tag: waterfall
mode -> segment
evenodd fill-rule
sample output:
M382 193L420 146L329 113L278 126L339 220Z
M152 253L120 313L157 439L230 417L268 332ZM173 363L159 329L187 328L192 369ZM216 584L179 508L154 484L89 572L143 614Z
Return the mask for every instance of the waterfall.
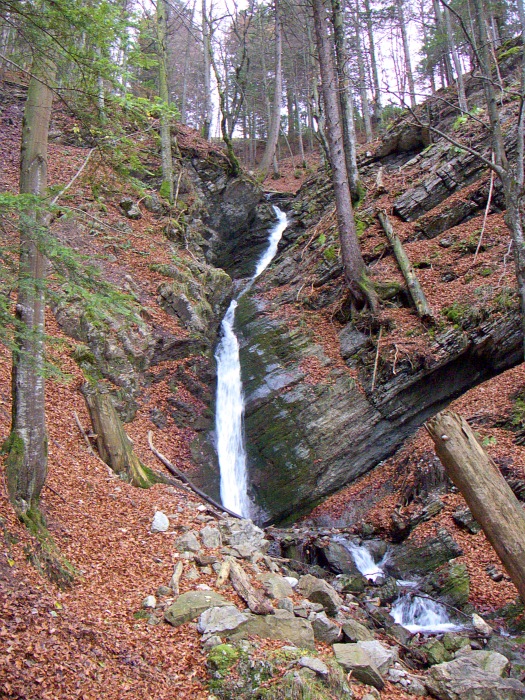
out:
M437 601L424 597L419 596L415 593L407 593L399 597L392 606L391 614L395 621L413 633L437 633L457 630L461 629L461 625L453 623L450 618L446 607ZM383 566L388 562L388 552L379 563L375 562L370 552L364 545L360 546L348 541L342 537L333 538L340 543L351 553L357 568L366 578L375 582L384 573ZM397 580L398 585L403 588L417 588L418 583L414 581Z
M244 289L231 303L221 324L222 336L215 354L217 365L216 428L217 449L220 472L220 490L222 503L228 509L245 517L252 515L252 505L247 493L247 478L245 442L243 428L244 400L239 352L239 343L234 329L235 315L239 297L249 289L257 277L267 268L277 251L278 244L288 223L286 214L274 206L274 210L278 220L269 232L268 244L258 261L253 275Z

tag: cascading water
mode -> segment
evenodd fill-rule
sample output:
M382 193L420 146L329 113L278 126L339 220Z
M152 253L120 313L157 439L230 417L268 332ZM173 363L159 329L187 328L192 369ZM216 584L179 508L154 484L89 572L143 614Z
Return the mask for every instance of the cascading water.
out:
M397 599L392 608L391 614L395 621L413 633L420 632L434 633L452 631L460 629L460 626L450 621L447 610L443 605L436 601L420 597L416 595L406 594Z
M244 289L231 303L221 324L222 337L215 354L217 365L216 425L217 449L220 472L220 489L222 504L228 509L245 517L252 515L252 506L247 491L246 453L243 426L244 402L239 351L239 343L234 330L235 314L239 299L251 286L255 280L266 268L276 254L279 241L288 224L287 215L274 205L274 210L278 220L269 233L268 245L258 261L255 272Z
M451 621L446 607L440 603L429 598L418 596L417 593L410 592L402 595L395 601L392 607L391 614L395 621L413 633L435 633L451 631L461 629L461 625L456 624ZM376 563L368 549L363 545L359 546L342 538L336 538L352 555L357 568L366 578L375 582L380 576L384 575L383 567L388 561L388 552L380 562ZM419 585L416 581L397 580L399 587L414 589Z

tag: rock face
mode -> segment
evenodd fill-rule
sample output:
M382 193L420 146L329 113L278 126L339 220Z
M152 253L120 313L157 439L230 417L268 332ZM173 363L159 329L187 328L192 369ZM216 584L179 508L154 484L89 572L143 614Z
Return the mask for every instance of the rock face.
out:
M468 658L462 658L435 666L430 670L429 677L426 681L427 688L432 695L440 700L517 700L525 697L525 685L514 679L502 678L498 675L482 670L478 664Z

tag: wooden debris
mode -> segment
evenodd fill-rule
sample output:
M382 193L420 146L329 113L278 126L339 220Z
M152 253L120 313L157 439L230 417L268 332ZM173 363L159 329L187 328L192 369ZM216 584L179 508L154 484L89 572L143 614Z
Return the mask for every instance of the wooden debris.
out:
M216 587L218 588L222 587L230 576L230 570L231 558L226 557L221 564L221 565L216 581Z
M269 601L265 599L262 593L253 587L246 573L239 563L235 559L230 559L230 579L234 588L238 594L246 603L251 611L256 614L264 615L273 613L273 607Z
M184 566L182 561L178 561L176 565L172 576L170 580L169 586L172 590L174 595L177 596L179 595L179 584L181 576L183 572Z
M385 210L380 210L377 214L380 223L389 241L396 259L407 284L409 292L420 318L428 320L433 319L433 313L427 301L413 267L409 259L399 238L395 232L388 216Z

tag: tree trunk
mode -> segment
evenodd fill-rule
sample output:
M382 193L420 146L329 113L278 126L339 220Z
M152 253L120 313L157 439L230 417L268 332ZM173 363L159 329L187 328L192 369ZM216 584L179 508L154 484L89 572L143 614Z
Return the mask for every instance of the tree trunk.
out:
M271 120L266 147L259 168L266 175L274 158L280 130L282 90L282 36L279 0L275 0L275 50L276 64L275 75L274 96Z
M371 141L373 137L368 97L366 75L363 52L364 50L361 37L360 24L361 19L359 15L358 7L357 5L355 15L355 22L354 26L356 38L357 59L359 79L359 88L365 134L366 142Z
M332 0L332 9L336 55L336 64L343 131L343 143L350 190L353 203L359 201L362 193L359 178L356 149L357 142L354 119L354 106L349 71L350 63L346 49L344 20L341 0Z
M412 108L415 108L416 104L414 79L410 57L410 50L405 17L404 15L403 0L396 0L396 6L399 24L402 38L404 58L404 64L406 77L408 81L410 102Z
M167 31L167 15L166 0L157 0L157 33L158 55L159 77L159 98L166 107L170 102L167 74L167 47L166 43ZM174 195L173 172L173 166L171 144L171 135L170 120L168 114L162 113L160 119L161 145L161 156L162 178L161 192L172 204Z
M269 601L264 596L262 592L254 588L242 566L232 557L230 560L230 568L229 573L230 579L235 590L238 594L246 603L251 611L256 614L264 615L273 613L273 607Z
M301 165L302 168L306 168L306 163L302 132L303 130L301 118L299 111L297 96L297 90L294 86L294 98L295 110L297 117L297 132L299 152Z
M365 0L365 5L367 29L369 44L369 49L374 89L374 117L377 124L381 123L382 104L376 53L375 46L375 42L373 29L372 14L370 0Z
M182 124L186 125L187 115L187 97L188 75L189 66L190 50L192 35L192 31L195 13L196 0L193 1L190 26L187 30L187 36L183 72L183 80L181 100L181 113L180 120Z
M426 423L426 427L435 444L436 452L450 478L463 495L474 517L480 524L487 538L494 548L519 592L522 602L525 602L525 514L519 502L493 461L484 451L476 439L469 425L461 416L447 410L440 413Z
M449 49L454 65L457 76L458 99L459 107L462 112L468 112L468 108L462 69L455 43L453 31L452 27L451 14L449 10L445 9L444 13L447 38Z
M20 216L20 256L16 313L18 324L13 355L12 392L13 399L11 433L3 449L8 453L6 467L9 497L19 515L38 508L39 497L47 476L47 435L45 421L44 345L45 341L45 282L48 266L42 250L47 218L41 204L33 202ZM43 198L47 187L47 166L48 136L53 97L52 89L48 86L55 80L56 68L50 61L44 61L42 66L34 66L25 104L22 131L20 175L20 193Z
M338 95L338 89L333 60L333 51L327 31L326 13L322 0L313 0L313 11L322 83L322 90L327 122L327 136L335 199L341 251L346 284L350 292L353 308L362 308L368 304L374 311L376 303L374 295L369 289L365 266L359 246L356 231L344 151Z
M141 462L135 453L113 404L110 394L105 390L85 384L82 388L82 392L89 410L94 431L97 437L97 447L101 458L118 476L125 476L133 485L143 488L147 488L157 481L153 472Z
M378 212L378 218L393 250L394 254L408 287L410 294L419 316L423 319L429 319L433 318L433 314L411 263L398 236L394 231L385 209Z
M212 51L211 47L210 36L206 4L206 0L202 0L202 24L203 46L204 70L204 115L202 131L203 138L210 141L211 133L211 117L212 113L211 90L211 68L210 64ZM225 129L227 133L227 124Z

